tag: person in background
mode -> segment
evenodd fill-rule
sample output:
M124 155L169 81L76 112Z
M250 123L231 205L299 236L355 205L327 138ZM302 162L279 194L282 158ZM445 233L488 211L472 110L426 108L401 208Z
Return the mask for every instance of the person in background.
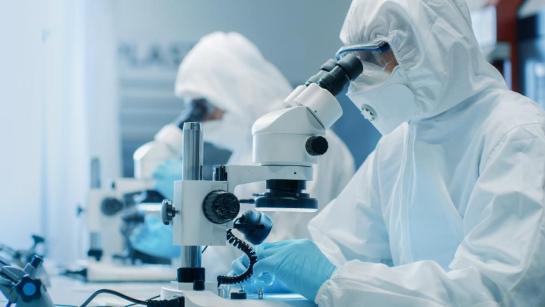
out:
M252 164L252 140L251 127L260 116L283 107L283 101L293 89L287 80L273 64L266 60L254 44L240 34L218 32L204 36L185 57L180 65L175 86L175 94L184 101L190 110L201 110L203 120L204 140L217 146L230 150L229 164ZM327 131L326 136L329 143L328 152L319 158L319 162L314 167L314 180L307 183L307 190L318 202L321 210L340 193L353 175L355 167L353 158L347 147L333 131ZM159 224L158 219L134 234L131 242L137 250L161 257L176 257L179 253L179 248L172 245L172 238L171 228ZM309 237L307 225L314 213L268 213L273 221L273 228L268 240L273 241ZM239 254L234 247L210 248L204 253L203 260L209 276L215 280L215 275L228 273L231 262ZM172 186L175 180L179 180L181 172L181 161L169 160L157 168L154 175L157 190L172 200ZM251 184L237 187L235 194L241 199L251 198L253 193L265 192L265 184Z

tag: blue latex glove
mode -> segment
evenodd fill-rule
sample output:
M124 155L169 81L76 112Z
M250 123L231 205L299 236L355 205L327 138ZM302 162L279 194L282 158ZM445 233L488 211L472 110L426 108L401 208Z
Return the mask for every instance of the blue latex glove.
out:
M163 196L171 200L173 199L173 185L176 180L181 180L182 166L182 160L167 160L157 167L153 174L153 178L155 181L154 185L155 189L159 191Z
M133 248L139 251L153 256L165 258L172 258L180 256L180 247L172 245L172 227L163 224L161 220L158 216L153 216L147 215L143 224L138 226L132 233L129 238Z
M292 293L283 283L279 281L273 273L269 272L265 272L263 276L257 276L257 274L253 274L251 278L241 284L244 288L247 293L256 294L259 288L263 289L265 293ZM239 275L246 271L249 264L249 259L245 254L236 259L232 263L232 268L228 275ZM264 284L264 280L270 278L274 279L272 284ZM263 248L260 246L256 246L256 254Z
M254 274L258 275L264 272L274 273L279 280L289 289L294 292L299 293L308 299L314 301L318 291L322 284L330 278L336 268L323 254L313 242L305 239L306 240L289 240L263 244L261 248L257 250L258 261L254 267Z

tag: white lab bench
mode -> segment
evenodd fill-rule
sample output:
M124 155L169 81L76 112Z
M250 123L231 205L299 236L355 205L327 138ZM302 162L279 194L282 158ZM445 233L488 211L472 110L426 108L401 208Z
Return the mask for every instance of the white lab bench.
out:
M54 303L58 305L65 305L78 306L84 302L91 294L97 290L104 288L114 290L138 299L145 300L160 294L161 288L168 285L168 283L147 283L135 282L113 283L87 283L76 279L60 276L56 276L51 279L52 286L47 289ZM92 306L124 306L131 303L108 294L101 294L93 300Z
M144 282L100 283L88 283L76 279L60 276L56 276L51 279L52 285L48 289L50 295L53 301L56 305L67 306L79 306L95 291L103 288L114 290L135 298L142 300L146 300L161 294L161 289L165 288L172 288L173 284L166 282L156 282L152 283ZM315 303L300 299L291 294L281 295L271 295L267 300L232 300L224 301L211 292L196 292L190 291L186 298L186 306L220 306L224 307L237 306L302 306L315 306ZM107 294L101 294L95 298L90 306L125 306L131 303L117 297Z

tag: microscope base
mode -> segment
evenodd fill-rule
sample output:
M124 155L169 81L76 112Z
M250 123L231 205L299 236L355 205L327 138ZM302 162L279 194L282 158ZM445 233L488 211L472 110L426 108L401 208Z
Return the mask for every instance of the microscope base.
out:
M86 281L91 282L167 282L176 279L176 272L172 267L164 265L141 265L137 266L123 265L112 263L90 262L85 266L87 271Z
M219 306L226 307L242 306L257 307L278 307L299 306L303 307L308 306L317 306L312 302L307 300L300 295L292 294L265 295L265 299L259 299L250 297L244 300L236 300L226 299L219 296L211 290L200 291L186 290L182 290L176 289L176 282L170 287L165 287L161 289L161 299L169 299L181 296L185 296L185 307L215 307Z

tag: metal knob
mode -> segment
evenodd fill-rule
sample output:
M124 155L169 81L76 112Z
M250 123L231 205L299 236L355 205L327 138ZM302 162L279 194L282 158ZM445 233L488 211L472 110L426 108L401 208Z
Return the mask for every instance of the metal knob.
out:
M203 204L203 212L209 221L216 224L222 224L226 223L235 219L238 214L240 210L240 204L238 198L234 194L219 190L210 192L205 198Z
M312 136L307 139L305 146L307 153L312 156L318 156L322 155L326 153L328 149L328 143L327 139L321 136Z
M41 288L42 284L40 280L33 279L27 275L26 275L15 285L15 289L21 298L23 302L27 303L40 298L41 296Z
M162 203L161 214L162 220L165 225L170 225L177 212L176 208L175 208L170 200L165 199Z
M108 216L112 216L116 214L122 210L124 206L122 202L116 198L110 197L104 198L101 204L101 211L104 215Z

